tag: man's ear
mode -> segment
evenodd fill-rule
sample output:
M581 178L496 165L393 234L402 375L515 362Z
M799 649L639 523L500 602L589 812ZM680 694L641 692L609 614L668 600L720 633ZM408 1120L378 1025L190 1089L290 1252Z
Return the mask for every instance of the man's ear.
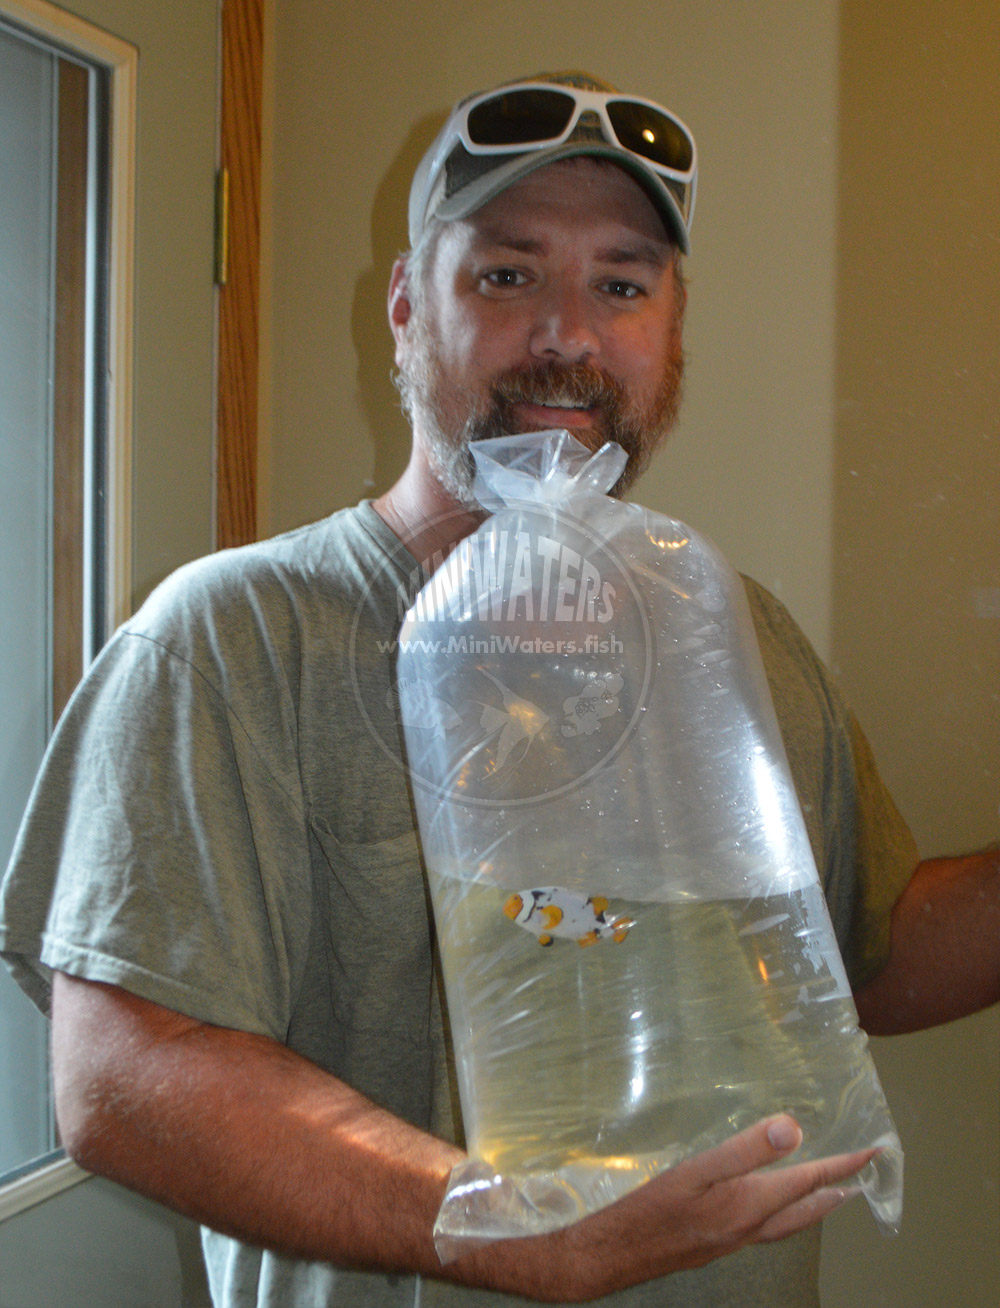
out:
M394 262L390 279L387 304L389 322L396 344L396 364L400 364L400 352L404 343L406 329L413 311L413 306L409 291L407 261L405 257L400 257Z

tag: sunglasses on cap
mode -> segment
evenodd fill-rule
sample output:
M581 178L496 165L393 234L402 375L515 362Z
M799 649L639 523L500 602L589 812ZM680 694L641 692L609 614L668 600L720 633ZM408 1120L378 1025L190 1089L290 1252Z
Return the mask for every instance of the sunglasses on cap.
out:
M468 153L475 155L498 155L557 147L570 139L583 113L592 112L598 117L606 140L635 157L662 179L676 200L686 227L693 213L697 166L694 139L685 124L653 101L617 93L604 93L545 83L520 83L478 95L461 107L452 126Z

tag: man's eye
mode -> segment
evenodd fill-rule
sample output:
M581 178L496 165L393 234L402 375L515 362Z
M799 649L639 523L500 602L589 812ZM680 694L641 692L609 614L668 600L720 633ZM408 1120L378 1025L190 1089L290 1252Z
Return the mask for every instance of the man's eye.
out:
M514 268L505 267L492 270L484 275L484 279L490 286L500 289L509 289L519 287L525 284L528 280L525 274Z
M631 299L637 299L645 293L642 287L633 282L615 279L605 283L604 288L607 293L616 298Z

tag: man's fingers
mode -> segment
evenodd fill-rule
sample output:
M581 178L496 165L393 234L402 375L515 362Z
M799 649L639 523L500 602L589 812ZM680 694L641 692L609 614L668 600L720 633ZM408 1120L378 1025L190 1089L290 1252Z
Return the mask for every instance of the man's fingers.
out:
M755 1239L773 1240L781 1238L815 1222L857 1191L856 1176L878 1151L869 1149L793 1165L754 1179L759 1186L765 1186L768 1191L765 1202L766 1209Z
M755 1242L771 1242L781 1240L802 1230L823 1219L847 1200L861 1193L859 1185L846 1185L824 1187L809 1194L776 1213L760 1227L755 1237Z
M784 1158L798 1148L802 1140L801 1129L792 1117L783 1114L757 1123L721 1144L678 1165L677 1172L690 1171L690 1179L698 1188L707 1187L743 1176Z
M783 1115L756 1124L717 1147L674 1168L675 1179L683 1181L695 1202L709 1203L716 1217L727 1212L734 1220L733 1232L743 1231L739 1241L778 1240L818 1221L856 1191L856 1176L878 1151L870 1149L775 1168L768 1166L788 1157L802 1142L802 1132L793 1118Z
M830 1156L807 1162L796 1163L771 1175L787 1192L787 1202L791 1202L825 1186L837 1186L855 1177L877 1153L878 1149L866 1149L843 1154Z
M714 1148L680 1163L603 1210L566 1229L563 1238L571 1245L571 1262L583 1275L584 1283L615 1288L703 1264L749 1243L782 1239L818 1221L855 1191L857 1174L878 1151L871 1149L777 1167L802 1143L802 1132L793 1118L783 1115L760 1122Z

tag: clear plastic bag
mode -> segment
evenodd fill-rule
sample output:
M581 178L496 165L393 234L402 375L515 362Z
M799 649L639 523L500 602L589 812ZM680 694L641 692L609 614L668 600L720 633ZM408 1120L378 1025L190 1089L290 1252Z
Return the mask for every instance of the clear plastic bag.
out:
M615 444L592 454L564 431L477 442L477 494L494 514L456 548L414 600L399 636L398 699L442 958L469 1158L454 1170L434 1233L444 1262L476 1243L556 1229L601 1208L663 1170L778 1110L793 1112L806 1137L796 1160L879 1146L859 1181L882 1231L896 1230L901 1214L902 1152L853 1004L788 767L742 584L715 547L684 524L607 496L626 458Z

